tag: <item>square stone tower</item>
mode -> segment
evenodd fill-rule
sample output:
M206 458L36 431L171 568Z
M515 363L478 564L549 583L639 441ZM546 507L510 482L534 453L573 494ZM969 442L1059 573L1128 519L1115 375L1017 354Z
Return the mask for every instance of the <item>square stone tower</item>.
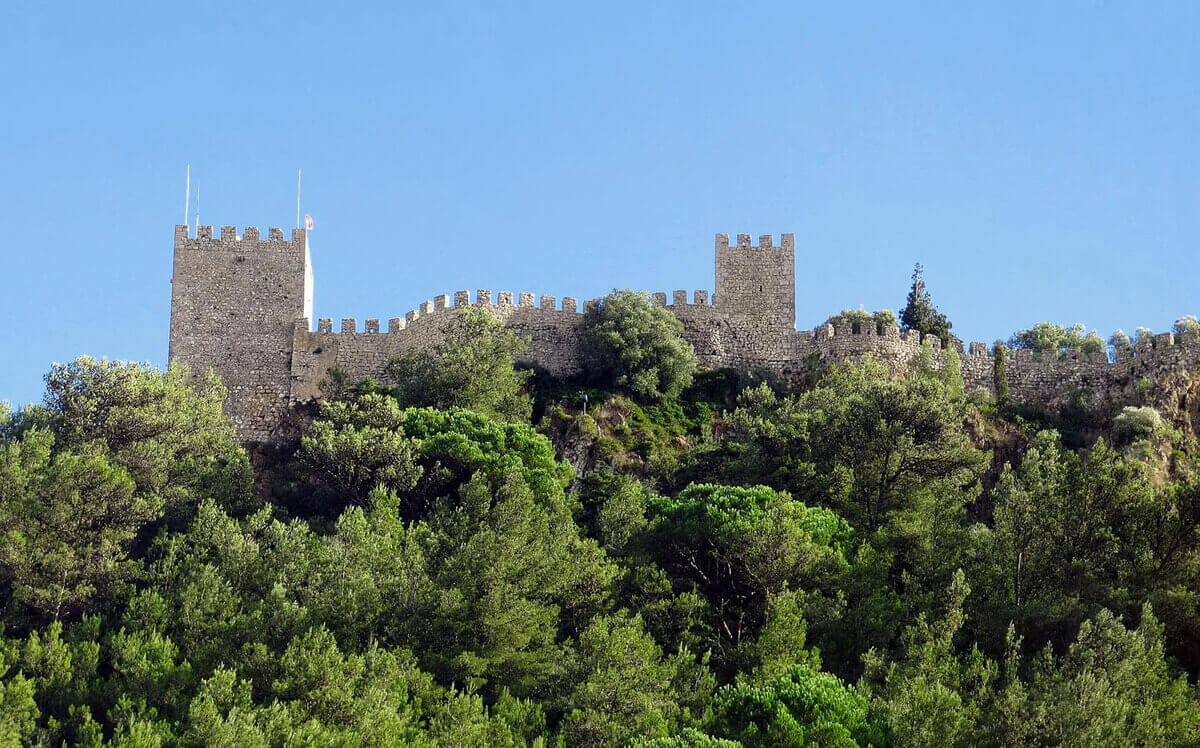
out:
M757 322L765 327L779 327L795 331L795 279L794 234L782 234L779 247L774 247L772 235L760 235L758 246L752 246L750 234L739 234L735 246L731 247L728 234L716 234L714 307L731 318Z
M188 366L196 376L211 370L220 376L229 392L225 407L243 441L267 441L289 406L293 341L297 319L312 319L313 277L305 229L294 229L289 240L280 229L270 228L266 239L260 239L258 228L246 228L240 237L233 226L222 226L219 239L213 237L212 226L199 226L193 239L184 224L175 227L169 359Z

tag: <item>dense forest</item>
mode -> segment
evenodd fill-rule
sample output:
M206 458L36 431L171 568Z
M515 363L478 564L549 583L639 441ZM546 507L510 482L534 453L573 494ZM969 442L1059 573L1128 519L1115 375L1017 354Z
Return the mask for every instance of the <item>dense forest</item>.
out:
M1200 745L1200 484L1197 430L1181 407L1200 373L1136 385L1138 402L1096 406L1083 395L1056 413L1016 404L965 389L953 354L940 369L919 355L900 378L870 358L782 381L765 372L700 371L674 317L641 295L620 291L586 314L588 376L565 382L521 365L525 343L480 307L458 312L443 347L393 360L379 381L353 382L330 370L323 401L297 406L296 432L276 444L242 448L222 412L225 390L216 378L84 358L50 369L44 402L0 417L0 744L613 746ZM1053 352L1095 342L1078 329L1046 325L1014 335L1009 344ZM930 305L918 269L902 324L947 338L951 325Z

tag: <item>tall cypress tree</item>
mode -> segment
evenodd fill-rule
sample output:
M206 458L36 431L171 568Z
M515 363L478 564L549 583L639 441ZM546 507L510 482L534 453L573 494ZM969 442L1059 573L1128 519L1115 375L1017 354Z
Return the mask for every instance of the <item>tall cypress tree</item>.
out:
M912 283L905 306L901 312L900 319L902 329L919 331L923 335L935 335L945 342L950 342L952 324L933 305L923 277L923 266L917 262L912 275Z

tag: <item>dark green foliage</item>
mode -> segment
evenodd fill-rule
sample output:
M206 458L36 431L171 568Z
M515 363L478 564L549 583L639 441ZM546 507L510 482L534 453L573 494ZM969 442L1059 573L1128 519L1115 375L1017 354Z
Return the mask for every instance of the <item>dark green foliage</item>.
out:
M936 309L926 288L922 266L917 262L912 275L912 283L905 305L900 314L900 323L902 330L917 330L922 336L931 335L939 338L945 343L950 342L952 325L943 314Z
M642 399L545 380L545 414L537 430L514 419L479 378L512 372L512 349L459 345L465 377L450 388L470 407L407 407L380 384L339 382L340 394L318 407L299 444L256 452L257 477L220 412L220 383L85 359L52 372L46 404L15 415L0 409L0 744L557 746L1010 745L1195 745L1200 743L1200 701L1190 680L1200 671L1200 484L1195 437L1170 411L1096 412L1082 388L1058 415L975 404L963 393L961 360L923 349L900 380L869 359L822 372L796 393L771 378L724 371L704 373L670 397Z
M620 614L596 618L580 635L578 647L565 665L569 681L577 684L566 698L566 713L563 723L563 733L570 745L587 746L621 745L635 737L664 738L674 725L691 720L691 715L681 714L681 702L692 697L682 688L699 686L711 691L711 682L689 683L686 676L691 656L684 650L673 658L665 657L657 644L643 631L641 618Z
M993 376L997 402L1003 405L1008 402L1010 394L1010 386L1008 376L1008 348L1001 341L997 340L994 346L994 367Z
M0 568L12 586L11 605L49 619L71 618L115 593L117 586L137 573L138 563L128 557L131 544L141 527L160 516L162 500L140 494L128 472L110 462L99 445L94 444L77 451L51 453L52 437L45 431L30 429L0 455Z
M985 461L961 431L964 403L956 397L953 388L931 376L892 381L883 367L868 359L861 365L847 364L830 371L814 388L798 397L779 398L764 388L747 391L728 420L736 438L738 478L762 478L799 496L818 496L838 510L853 526L873 532L906 508L921 487L942 485L969 486Z
M46 377L45 409L29 416L32 422L44 421L62 448L73 448L95 441L103 443L113 463L127 470L141 494L160 496L168 514L185 518L200 500L208 497L234 510L246 510L252 475L246 453L235 443L233 428L221 411L226 392L217 377L210 375L191 382L187 371L176 366L162 372L141 365L97 360L83 357L68 365L56 365Z
M66 620L106 606L139 571L138 540L164 517L179 525L189 518L200 500L213 499L232 509L245 509L254 503L250 497L251 471L247 456L233 440L233 429L220 411L225 389L211 376L193 385L181 369L158 372L142 366L82 358L68 365L56 365L47 377L46 402L7 419L0 433L0 584L11 588L4 605L8 621Z
M785 494L762 486L750 488L710 485L693 485L681 492L676 499L656 498L651 505L653 555L669 574L698 590L709 603L709 628L713 633L710 644L720 667L734 671L746 663L745 647L754 642L766 619L771 598L790 589L806 591L806 604L815 610L830 605L848 565L843 551L852 538L849 526L831 510L808 507Z
M455 407L471 410L502 420L528 422L531 411L531 399L525 390L530 371L516 368L514 364L528 348L528 340L517 336L487 308L474 306L458 310L445 331L445 342L434 348L421 350L392 360L385 369L385 377L394 387L394 393L401 403L411 406Z
M1181 482L1165 491L1155 489L1152 476L1144 464L1125 458L1101 440L1083 455L1065 450L1055 432L1039 432L1018 468L1006 468L995 488L995 525L989 540L992 569L999 574L987 588L996 610L990 618L1001 626L1012 620L1023 637L1040 645L1074 628L1103 607L1132 617L1144 602L1161 600L1165 610L1176 610L1185 597L1195 604L1196 596L1187 590L1200 571L1199 505L1194 484ZM1192 631L1192 622L1172 616L1168 624Z
M675 397L690 384L698 363L691 345L682 338L683 324L667 310L653 305L646 294L620 290L605 297L584 315L584 352L588 370L598 384L622 390L644 400L655 400Z
M301 442L300 457L312 469L312 478L328 489L339 507L352 503L363 504L377 486L403 495L405 515L421 516L436 497L453 491L479 471L495 486L501 484L510 470L517 470L537 497L565 509L563 490L574 475L570 467L557 461L551 443L527 425L498 422L476 413L463 410L405 409L393 398L375 392L353 400L321 404L320 416Z

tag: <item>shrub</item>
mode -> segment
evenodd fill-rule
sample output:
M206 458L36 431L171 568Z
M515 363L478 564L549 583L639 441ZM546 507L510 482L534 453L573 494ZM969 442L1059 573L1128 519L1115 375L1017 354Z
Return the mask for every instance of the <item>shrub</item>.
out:
M1188 332L1195 333L1200 333L1200 322L1195 315L1185 315L1176 321L1174 325L1174 332L1177 334Z
M855 310L845 309L841 313L832 316L827 319L825 324L837 325L842 324L858 325L860 329L874 327L877 332L882 332L885 328L897 326L896 314L890 310L880 310L870 313L862 309Z
M459 407L503 420L518 422L528 421L532 410L531 398L524 390L530 371L514 367L515 360L528 349L528 340L517 336L486 307L467 307L460 310L446 328L446 342L436 348L409 353L389 361L384 375L395 387L394 393L403 404L413 406Z
M1073 350L1094 355L1105 350L1106 343L1095 331L1087 332L1082 324L1076 324L1069 328L1049 322L1041 322L1030 328L1014 333L1007 344L1011 347L1033 350L1039 355L1052 354L1061 355Z
M1117 330L1109 339L1109 344L1116 348L1129 347L1133 344L1128 335L1121 330Z
M1113 424L1114 437L1119 441L1129 443L1152 436L1160 430L1163 424L1162 418L1158 411L1151 407L1134 407L1126 406L1115 418Z
M625 290L609 294L586 312L584 318L584 353L589 372L601 383L623 390L641 398L652 400L675 397L690 384L698 363L691 345L682 337L683 325L670 311L652 304L646 294Z

